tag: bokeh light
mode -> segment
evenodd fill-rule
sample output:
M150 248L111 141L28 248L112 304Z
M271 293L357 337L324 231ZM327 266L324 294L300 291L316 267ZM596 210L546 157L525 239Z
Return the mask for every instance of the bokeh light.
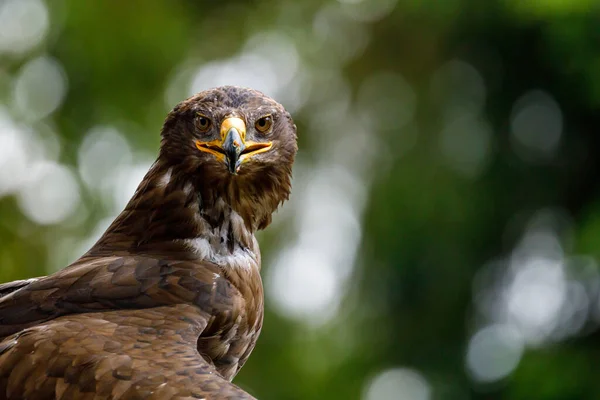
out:
M19 193L18 199L19 205L23 213L30 219L39 224L55 224L63 221L71 215L76 209L80 201L79 187L73 172L64 166L50 162L42 162L32 166L28 174L28 178L25 185Z
M484 80L479 71L472 65L460 59L454 59L445 63L436 70L432 77L430 90L434 100L439 103L446 119L450 119L467 114L474 116L478 116L483 110L485 104L486 94L486 89Z
M522 337L519 332L509 325L502 325L498 324L488 326L481 329L470 339L467 352L466 363L469 371L474 379L479 382L493 382L504 378L514 371L518 364L523 354L524 348L524 342Z
M511 132L514 146L516 151L526 159L540 160L546 160L555 155L559 146L563 128L562 113L560 107L550 95L540 90L534 90L528 92L518 99L513 108L511 119Z
M9 193L20 187L27 176L28 158L28 134L11 119L6 110L0 108L0 140L3 144L0 148L0 195Z
M503 0L497 2L362 0L309 0L300 2L204 3L159 0L137 7L100 2L24 0L0 0L0 183L0 277L5 281L49 274L75 260L92 246L124 207L156 157L160 143L159 131L166 112L182 99L204 89L223 84L252 87L278 99L292 114L298 128L299 146L291 197L274 215L272 225L259 234L265 295L265 323L257 348L235 382L260 398L395 399L575 399L600 397L593 371L600 324L600 204L597 185L600 172L597 109L600 104L599 49L592 3L588 0L523 2Z
M360 199L362 189L359 182L343 170L322 168L316 172L315 177L304 185L303 198L299 200L300 209L296 209L297 240L287 248L281 251L268 277L267 293L271 295L283 316L300 318L310 324L320 324L335 316L342 297L345 293L345 282L351 275L360 238L360 224L357 213L362 205L356 203L356 199ZM351 192L355 196L348 196Z
M40 43L44 38L49 28L49 20L48 11L44 2L40 0L5 0L0 5L0 53L7 53L17 55L28 51Z
M431 389L428 383L421 374L414 370L406 368L397 368L384 371L374 377L369 383L363 396L363 400L428 400L433 398Z
M493 133L490 126L486 121L476 119L468 115L465 115L447 123L440 135L440 150L446 162L452 169L465 176L473 178L480 176L491 161L491 154Z
M66 78L61 66L56 60L46 57L41 57L32 60L25 64L16 79L14 85L14 102L18 113L24 118L31 120L38 120L47 116L53 112L61 105L67 90L67 83Z
M489 263L475 280L476 304L484 316L492 325L481 328L470 340L466 362L468 370L476 381L491 382L504 378L516 368L521 358L524 347L538 348L580 334L590 317L593 299L598 297L598 276L589 273L590 268L595 269L594 265L579 257L566 255L557 230L568 229L568 219L558 210L541 209L532 216L520 241L507 259Z

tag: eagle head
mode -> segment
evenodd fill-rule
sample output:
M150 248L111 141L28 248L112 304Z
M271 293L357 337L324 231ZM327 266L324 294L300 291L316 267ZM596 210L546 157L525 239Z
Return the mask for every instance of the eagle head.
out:
M272 212L290 195L292 166L297 149L296 128L290 115L279 103L260 92L250 89L231 86L224 86L201 92L179 103L168 115L162 130L162 139L159 160L170 167L174 175L190 182L201 196L204 204L214 204L220 200L228 204L256 229L261 229L270 223Z

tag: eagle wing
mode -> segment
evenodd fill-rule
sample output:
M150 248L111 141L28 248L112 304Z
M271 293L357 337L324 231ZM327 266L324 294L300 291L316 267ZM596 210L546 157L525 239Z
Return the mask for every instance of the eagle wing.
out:
M221 273L217 265L206 262L176 261L140 256L123 256L84 259L52 275L1 287L3 295L0 300L0 399L136 399L161 398L250 399L251 397L222 377L209 359L198 352L197 345L200 336L217 320L219 327L236 323L243 299L237 290ZM226 341L214 341L225 347L231 345Z
M30 279L22 280L18 280L1 284L0 285L0 298L8 294L28 285L33 282L40 279L41 278L32 278Z

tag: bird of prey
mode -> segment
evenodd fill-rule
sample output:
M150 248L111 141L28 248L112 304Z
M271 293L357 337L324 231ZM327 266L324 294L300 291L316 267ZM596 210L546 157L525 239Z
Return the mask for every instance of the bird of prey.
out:
M289 113L277 102L256 90L226 86L201 92L177 105L168 115L162 129L159 155L126 207L92 248L77 261L52 275L0 285L0 399L249 399L254 398L230 382L251 354L261 330L263 317L263 290L260 274L261 258L255 232L269 226L271 215L290 194L292 166L297 149L296 128Z

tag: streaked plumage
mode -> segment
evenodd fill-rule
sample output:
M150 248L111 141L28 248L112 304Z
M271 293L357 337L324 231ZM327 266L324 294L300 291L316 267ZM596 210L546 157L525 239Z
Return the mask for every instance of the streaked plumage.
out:
M160 154L125 209L90 250L70 266L49 276L0 285L0 399L248 399L253 398L229 382L244 364L254 347L262 326L263 312L263 292L260 274L260 253L254 233L270 224L272 212L289 196L292 163L297 149L295 127L290 116L278 103L256 91L234 87L222 87L203 92L178 104L168 116L163 127Z

